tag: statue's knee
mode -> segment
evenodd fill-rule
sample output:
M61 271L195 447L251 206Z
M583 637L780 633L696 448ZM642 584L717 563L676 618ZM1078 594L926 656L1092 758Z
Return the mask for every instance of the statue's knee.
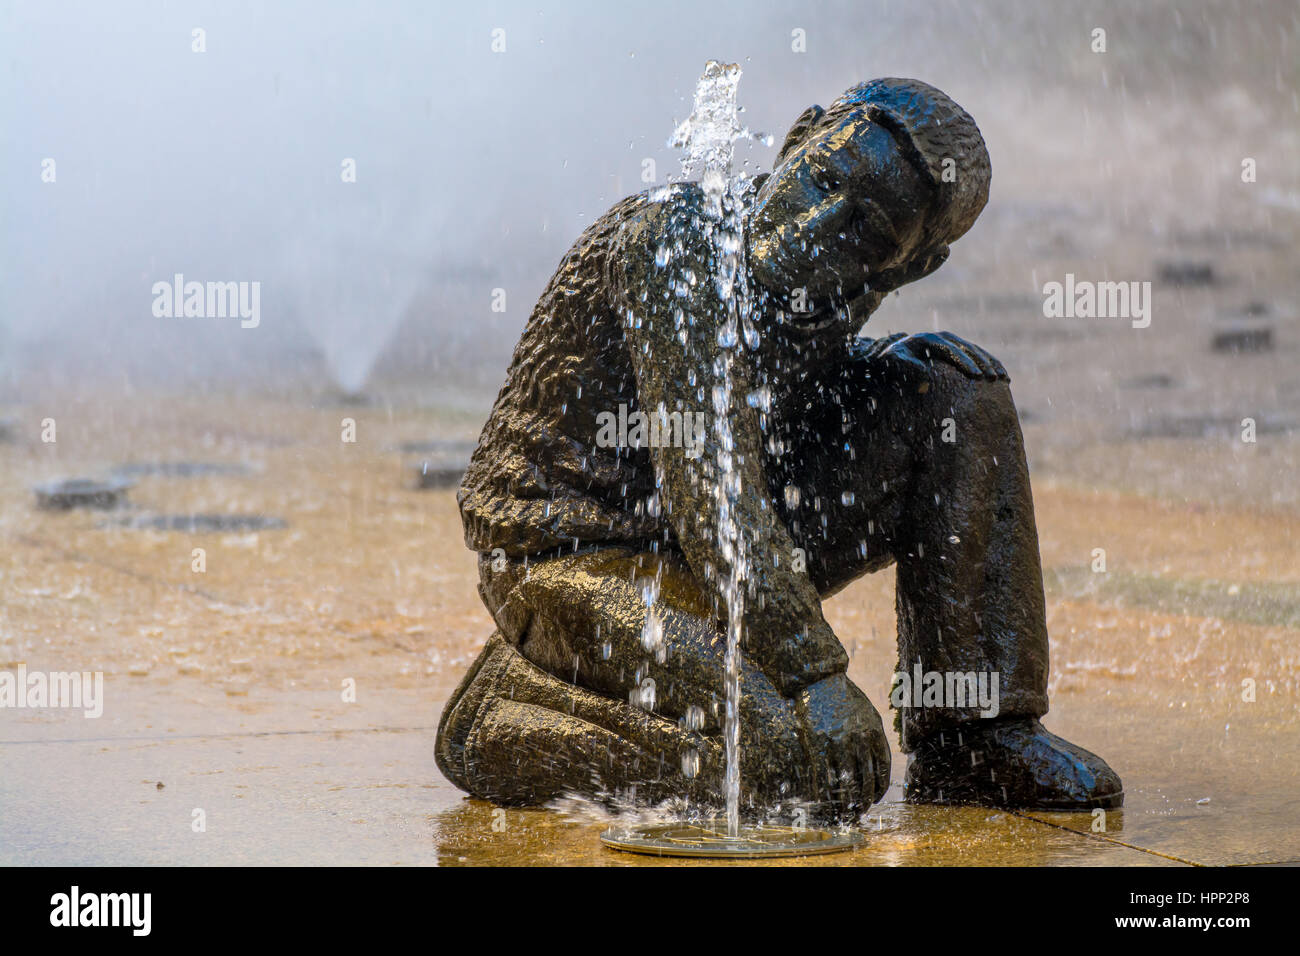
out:
M923 386L938 410L957 415L972 415L1002 417L1009 412L1014 416L1014 405L1009 380L1003 377L989 377L972 375L969 371L950 364L935 362Z
M870 343L862 354L869 366L879 370L884 381L905 389L914 388L921 392L947 388L960 388L964 382L1006 382L1009 376L1001 362L985 349L949 332L924 332L908 334L897 333Z

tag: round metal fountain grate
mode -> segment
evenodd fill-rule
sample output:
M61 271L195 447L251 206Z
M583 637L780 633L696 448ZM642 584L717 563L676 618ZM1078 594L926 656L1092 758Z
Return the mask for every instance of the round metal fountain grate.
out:
M457 439L433 439L431 440L421 440L405 441L392 446L392 450L405 455L440 456L447 456L468 459L477 446L477 442L473 440Z
M414 470L416 488L423 490L454 488L460 485L466 471L466 465L462 462L436 461L425 460L419 463Z
M342 390L330 390L317 398L313 403L326 408L340 407L345 408L366 408L373 407L381 403L380 399L366 392Z
M282 529L288 526L285 521L277 517L258 514L144 514L129 518L119 523L121 527L139 530L174 531L193 533L245 532Z
M114 474L126 477L159 477L178 478L227 477L246 476L252 474L254 469L244 463L200 461L149 461L125 463L114 468Z
M56 480L37 485L33 490L36 496L38 507L45 510L65 511L77 508L87 508L110 510L123 506L126 502L126 494L133 484L125 478L116 477L106 480L74 478Z
M420 490L456 488L464 477L471 456L476 446L476 442L459 439L434 439L425 441L407 441L393 446L393 450L405 455L418 454L422 459L413 467L414 487Z
M852 830L830 830L769 825L742 825L738 837L728 837L725 819L697 822L674 822L637 825L606 830L599 837L605 846L622 851L659 856L728 859L749 859L791 857L828 854L850 850L862 843L864 838L860 832Z

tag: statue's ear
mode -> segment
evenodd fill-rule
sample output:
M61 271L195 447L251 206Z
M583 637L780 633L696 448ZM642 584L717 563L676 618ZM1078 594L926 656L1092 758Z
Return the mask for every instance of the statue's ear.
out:
M776 159L776 166L785 161L786 155L803 140L809 131L823 116L825 111L819 105L812 105L803 111L788 132Z
M919 280L937 271L948 258L951 248L946 244L934 248L928 253L917 256L901 266L878 273L868 279L871 290L886 294L902 286Z
M937 247L927 254L915 258L903 266L874 274L869 280L869 291L855 299L849 305L849 315L860 327L880 305L887 295L903 285L914 282L935 272L948 259L950 248L947 244Z
M948 258L950 253L950 247L945 244L934 249L930 254L914 264L907 272L902 284L913 282L923 278L938 270Z

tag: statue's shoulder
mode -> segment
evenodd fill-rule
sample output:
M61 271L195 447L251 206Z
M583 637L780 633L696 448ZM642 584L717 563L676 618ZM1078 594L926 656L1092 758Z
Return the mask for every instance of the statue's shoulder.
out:
M701 225L705 206L703 193L698 183L686 182L654 187L628 198L626 207L621 210L615 231L611 236L610 277L616 286L622 286L620 275L635 280L633 284L644 282L657 272L667 276L662 270L664 250L671 250L672 259L693 258L707 254L707 239Z
M694 182L654 187L629 196L616 203L587 227L569 249L561 265L559 276L574 270L595 268L603 270L607 262L640 259L639 252L657 247L672 230L688 220L692 211L700 207L700 191Z
M703 193L698 183L686 182L653 187L627 199L619 217L619 235L626 244L639 243L647 246L658 245L669 236L686 234L700 218L704 204Z

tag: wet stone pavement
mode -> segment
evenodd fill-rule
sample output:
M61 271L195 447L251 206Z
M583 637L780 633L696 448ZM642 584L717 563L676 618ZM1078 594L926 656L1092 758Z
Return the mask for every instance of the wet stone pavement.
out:
M473 557L463 548L452 489L419 490L404 443L473 438L473 417L378 407L346 410L359 424L356 444L339 444L338 410L244 396L220 407L146 401L114 411L141 424L128 460L226 462L229 468L140 468L125 512L37 510L31 487L56 476L109 474L128 457L93 426L94 402L63 409L65 420L87 422L52 449L19 428L0 481L0 668L104 672L103 714L93 719L71 709L0 709L0 864L182 864L693 865L608 851L597 840L607 821L589 807L504 811L465 797L436 772L432 748L440 708L491 628L476 595ZM1094 816L908 806L900 801L904 762L894 738L894 787L862 821L866 842L851 853L767 865L1228 865L1300 863L1300 566L1294 550L1300 515L1286 507L1259 509L1084 488L1066 470L1038 469L1035 490L1048 594L1053 670L1048 728L1103 754L1127 783L1126 806L1099 821ZM851 674L884 712L894 658L892 571L861 580L827 604L828 618L852 654ZM143 514L261 514L282 519L271 527L117 520ZM1151 444L1147 454L1214 454L1192 438L1189 446ZM223 422L276 422L275 428L237 430ZM1107 549L1107 571L1092 570L1096 547Z

